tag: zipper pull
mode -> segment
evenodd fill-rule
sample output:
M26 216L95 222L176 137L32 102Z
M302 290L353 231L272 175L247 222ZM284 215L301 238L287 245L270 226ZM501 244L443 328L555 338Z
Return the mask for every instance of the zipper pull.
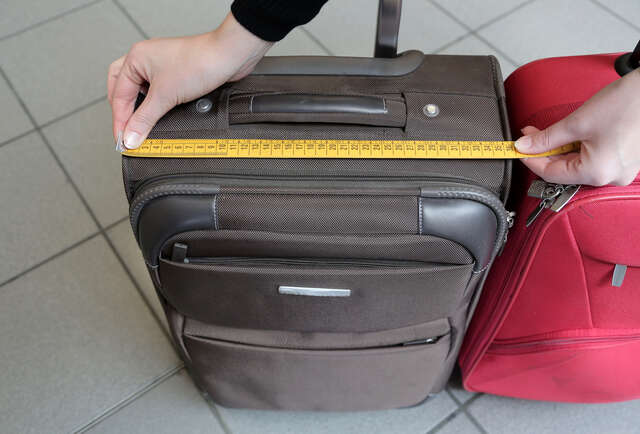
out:
M573 198L580 188L580 185L571 184L569 185L548 183L541 180L534 180L528 191L528 196L542 199L538 205L527 218L526 225L527 228L535 221L545 208L551 208L551 211L558 212Z

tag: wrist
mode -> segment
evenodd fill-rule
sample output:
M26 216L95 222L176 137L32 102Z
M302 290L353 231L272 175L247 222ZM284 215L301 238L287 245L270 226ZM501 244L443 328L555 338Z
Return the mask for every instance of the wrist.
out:
M258 37L242 26L235 18L231 12L230 12L218 28L209 33L210 37L223 49L233 53L237 56L246 60L257 55L263 56L266 51L274 44Z

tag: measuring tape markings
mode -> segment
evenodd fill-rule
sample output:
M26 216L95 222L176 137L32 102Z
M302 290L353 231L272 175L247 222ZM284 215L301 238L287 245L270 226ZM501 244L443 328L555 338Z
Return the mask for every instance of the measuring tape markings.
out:
M571 143L544 153L532 155L519 153L516 149L513 141L466 141L432 140L333 140L309 139L305 140L279 139L146 139L139 148L132 150L124 150L123 155L134 157L169 158L313 158L348 159L509 159L557 155L579 150L579 142Z

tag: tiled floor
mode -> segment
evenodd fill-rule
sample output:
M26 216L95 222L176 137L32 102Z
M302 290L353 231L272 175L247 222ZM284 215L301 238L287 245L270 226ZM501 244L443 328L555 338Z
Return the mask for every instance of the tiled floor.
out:
M168 433L181 432L234 433L451 433L640 432L640 402L590 406L528 402L463 392L454 379L447 390L419 407L394 411L337 414L265 412L223 409L204 400L192 383L168 341L164 319L126 221L127 209L122 190L118 156L113 150L105 83L107 65L137 40L147 37L198 33L208 30L223 18L232 0L66 0L44 1L2 0L0 15L0 337L0 433L50 433L75 431ZM441 53L493 53L500 59L505 77L520 64L542 56L629 50L640 36L640 1L630 0L405 0L399 48ZM331 0L314 22L296 30L272 50L272 54L370 55L375 28L376 0Z

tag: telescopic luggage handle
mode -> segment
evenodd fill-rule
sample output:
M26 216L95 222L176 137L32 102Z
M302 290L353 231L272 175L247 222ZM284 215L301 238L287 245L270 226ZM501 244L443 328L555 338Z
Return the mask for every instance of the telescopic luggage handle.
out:
M624 54L616 59L615 66L617 72L622 76L640 67L640 40L635 48L633 52Z
M397 47L399 28L401 16L401 10L402 0L379 0L376 37L374 56L380 58L392 58L396 56L397 52Z

